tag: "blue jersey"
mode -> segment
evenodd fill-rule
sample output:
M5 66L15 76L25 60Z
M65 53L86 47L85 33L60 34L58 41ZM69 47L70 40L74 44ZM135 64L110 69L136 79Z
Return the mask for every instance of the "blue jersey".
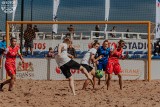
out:
M103 55L103 58L97 61L99 61L99 63L107 63L108 62L108 58L110 53L110 48L104 49L103 46L100 46L98 50L97 51L97 56Z
M6 49L6 41L1 41L0 44L0 49Z

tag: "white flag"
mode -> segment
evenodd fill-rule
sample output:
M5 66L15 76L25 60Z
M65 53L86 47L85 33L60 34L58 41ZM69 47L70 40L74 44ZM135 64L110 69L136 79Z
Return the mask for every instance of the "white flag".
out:
M156 0L156 36L154 37L159 38L160 38L160 0Z
M57 13L60 2L60 0L53 0L53 21L57 21ZM56 33L57 33L58 29L58 24L53 24L53 32Z
M110 7L110 0L105 0L105 21L108 21L109 17ZM107 25L106 23L104 31L108 30L107 29Z

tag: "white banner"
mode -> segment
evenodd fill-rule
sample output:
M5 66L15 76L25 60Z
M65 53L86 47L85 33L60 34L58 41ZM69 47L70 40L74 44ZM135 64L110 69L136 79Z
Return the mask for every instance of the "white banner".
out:
M110 0L105 0L105 21L108 21L109 17L110 5ZM107 31L107 23L105 26L105 30L103 31Z
M37 58L25 58L25 62L26 63L22 64L19 58L18 57L16 63L17 75L16 73L17 79L26 79L41 80L45 80L49 79L54 80L64 80L66 79L62 73L57 67L56 61L53 59L49 60L45 58L41 59ZM147 61L145 60L136 60L130 59L132 60L120 60L120 64L122 69L122 72L123 80L145 80L147 77ZM151 69L152 67L151 74L151 79L153 80L160 79L160 73L158 69L156 68L159 66L160 60L152 60ZM72 69L71 72L72 73L75 80L82 80L86 79L85 75L81 72L82 71ZM3 70L4 71L0 72L0 79L5 79L6 77L6 73L4 63L5 65L5 59L3 62ZM73 59L79 63L82 60L80 59ZM113 75L113 79L118 79L116 75ZM103 79L104 81L104 76Z
M57 21L57 13L60 2L60 0L53 0L53 21ZM53 33L56 33L57 35L58 28L58 24L54 24L52 28L53 28Z
M124 47L124 51L145 51L143 52L147 51L147 41L143 39L144 40L125 40L126 43ZM50 47L54 48L56 46L63 41L61 40L34 40L34 51L47 51L49 48ZM94 42L91 40L74 40L73 42L73 46L78 52L78 50L83 51L87 51L89 46L91 42ZM109 40L110 43L115 42L116 42L117 44L118 40ZM154 42L156 42L156 40L153 40L152 49L154 49ZM103 40L99 40L100 44L104 43L103 42Z
M18 4L18 0L13 0L13 10L12 17L12 21L14 21L15 17L16 9ZM15 30L15 26L13 24L12 26L12 32L16 31ZM11 34L13 35L11 36L16 37L14 33Z
M145 70L146 64L145 66L145 61L141 60L120 60L121 68L122 68L122 72L123 80L144 80L145 78L146 68ZM51 78L53 80L64 80L66 79L60 70L60 69L57 68L57 64L56 64L55 60L51 60L50 68ZM73 70L70 70L75 80L82 80L86 79L85 75L81 72L82 71L71 69ZM117 80L119 78L115 75L113 75L113 79ZM73 59L77 62L80 63L81 59ZM105 75L102 79L104 80L105 79Z
M18 57L16 60L16 78L19 79L26 79L41 80L47 80L47 67L48 69L47 63L47 59L43 58L45 59L35 58L37 59L32 58L28 58L24 59L25 61L25 63L22 63L20 59ZM3 62L3 79L5 79L6 75L5 64L5 59Z
M160 38L160 0L156 0L156 38Z

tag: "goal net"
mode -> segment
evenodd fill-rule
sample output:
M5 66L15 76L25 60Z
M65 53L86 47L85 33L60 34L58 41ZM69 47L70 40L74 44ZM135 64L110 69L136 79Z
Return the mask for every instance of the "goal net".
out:
M13 36L17 37L17 42L20 44L22 51L23 56L27 62L23 64L17 59L17 78L28 79L28 78L42 80L48 79L55 80L63 80L65 79L57 65L55 60L51 58L46 58L46 54L47 54L50 47L53 49L67 37L71 38L73 42L73 46L76 51L76 57L74 60L80 63L82 58L88 50L90 43L97 39L101 46L104 40L108 39L110 43L118 43L119 40L122 39L126 42L123 51L123 56L127 53L129 54L127 59L123 60L120 60L122 71L122 75L124 80L150 80L151 58L151 45L147 45L151 43L150 37L151 27L151 23L148 21L90 21L35 21L7 21L7 43L9 46L9 38ZM37 31L33 30L34 31L33 50L33 55L29 51L26 56L26 51L24 45L26 36L30 35L31 31L26 34L27 26L28 24L33 26L31 29L36 26ZM71 69L71 72L76 80L81 80L85 79L84 74L78 70ZM9 32L9 26L13 24L19 26L23 25L23 31L19 32ZM59 28L64 30L57 32L59 33L55 33L50 29L46 29L46 26L53 28L52 27L53 24L58 24ZM103 27L107 24L112 29L104 31ZM141 32L137 30L141 28L145 29ZM117 80L117 76L114 75L113 78ZM100 30L96 30L97 25ZM3 67L3 73L5 73L5 69ZM72 31L69 30L72 28Z

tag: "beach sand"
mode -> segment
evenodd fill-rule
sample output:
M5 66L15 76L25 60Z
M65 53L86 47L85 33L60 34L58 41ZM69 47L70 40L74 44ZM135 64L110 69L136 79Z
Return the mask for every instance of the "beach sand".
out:
M77 96L73 96L69 87L68 82L69 81L48 81L22 80L17 80L16 83L14 90L11 92L8 91L8 85L4 86L4 91L0 93L0 107L160 107L160 80L147 82L148 81L123 81L123 90L119 90L119 88L118 81L111 81L111 86L109 90L106 90L106 86L104 82L105 81L102 81L100 86L96 85L96 90L93 90L91 85L88 86L86 90L81 90L84 81L75 81L76 91Z

